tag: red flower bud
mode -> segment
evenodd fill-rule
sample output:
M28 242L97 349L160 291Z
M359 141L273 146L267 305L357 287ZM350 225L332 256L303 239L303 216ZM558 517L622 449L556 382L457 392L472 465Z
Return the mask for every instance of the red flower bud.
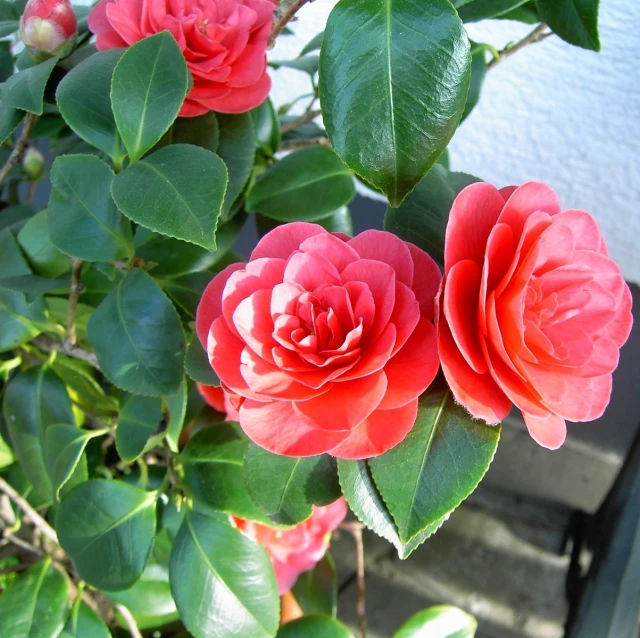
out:
M77 20L73 9L70 0L29 0L26 6L20 22L20 34L24 43L33 55L40 58L58 55L68 55L74 47L77 36Z

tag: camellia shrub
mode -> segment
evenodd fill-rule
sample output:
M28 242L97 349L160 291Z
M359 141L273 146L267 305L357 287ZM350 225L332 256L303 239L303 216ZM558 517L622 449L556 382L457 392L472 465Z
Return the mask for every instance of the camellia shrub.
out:
M499 444L501 422L515 405L535 442L551 450L563 445L568 422L599 418L610 399L612 374L631 328L631 296L592 216L566 207L545 183L494 186L448 167L447 144L479 98L485 73L518 50L555 33L572 45L598 50L597 0L339 0L325 27L294 59L267 62L267 52L306 0L101 0L92 7L74 7L66 0L0 1L0 384L0 635L4 638L100 638L125 635L268 638L350 636L336 619L336 572L328 548L333 530L354 535L358 571L358 615L364 636L361 526L387 539L403 559L440 528L483 478ZM399 629L396 638L474 635L475 619L453 607L425 609ZM468 40L464 23L497 17L531 23L530 35L501 51ZM383 229L353 235L349 208L358 180L389 198ZM270 103L270 65L309 74L313 91L276 110ZM256 224L260 238L249 256L234 253L234 241L247 223Z

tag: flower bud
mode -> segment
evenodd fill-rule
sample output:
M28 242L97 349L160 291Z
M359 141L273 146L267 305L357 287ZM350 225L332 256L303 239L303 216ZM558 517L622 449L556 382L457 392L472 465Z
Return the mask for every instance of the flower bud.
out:
M43 155L36 147L29 147L25 153L22 164L25 171L32 181L38 181L42 174L45 160Z
M64 57L72 51L77 39L77 20L73 9L70 0L29 0L20 21L20 35L30 55L38 61L54 56Z

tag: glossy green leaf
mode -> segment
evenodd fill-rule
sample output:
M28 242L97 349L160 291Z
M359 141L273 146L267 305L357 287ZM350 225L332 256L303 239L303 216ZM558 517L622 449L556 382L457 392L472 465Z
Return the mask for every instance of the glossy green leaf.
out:
M343 233L352 236L354 233L353 222L350 210L347 206L343 206L330 215L319 220L317 223L322 226L328 231L334 233Z
M110 168L97 157L88 155L67 155L56 158L51 171L52 188L48 209L49 231L53 244L61 251L73 257L88 261L109 261L133 257L133 246L130 222L118 211L111 197L110 190L114 175Z
M160 286L179 307L193 319L205 289L212 279L212 272L196 272L174 278L163 280L157 280Z
M45 461L43 446L46 430L55 423L75 423L69 398L63 383L57 375L50 369L42 367L34 367L15 375L8 384L5 391L3 405L3 414L14 451L27 477L41 497L51 499L52 487Z
M307 55L307 54L317 50L320 50L324 36L324 31L319 33L307 43L300 53L300 57Z
M56 290L69 289L69 281L66 279L49 279L33 275L22 275L13 277L0 277L0 288L24 294L26 299L29 303L38 297L44 294Z
M284 68L288 68L301 71L306 73L313 77L318 70L319 62L319 55L306 55L290 60L270 60L268 65L275 69Z
M528 0L458 0L453 4L458 7L458 13L463 22L475 22L485 19L498 18L512 11L516 8L526 3Z
M539 24L542 20L539 13L536 0L529 0L525 4L497 17L498 19L511 20L525 23L526 24Z
M161 398L133 395L125 402L119 415L116 433L116 448L120 457L126 462L134 462L144 451L148 441L151 437L157 434L162 416L162 403Z
M199 383L216 386L220 386L220 380L209 362L208 357L197 336L194 336L188 347L185 362L185 371L190 378Z
M469 90L465 107L462 118L462 120L466 119L477 104L480 98L481 91L487 69L486 56L487 45L472 43L472 52L471 74Z
M112 107L117 127L132 162L136 162L159 141L177 117L188 90L189 76L185 59L172 33L165 31L139 41L127 49L118 63L113 73L111 92Z
M2 92L2 100L3 106L22 110L41 115L44 109L44 94L47 83L57 62L57 58L53 58L42 63L19 72L12 76L5 82Z
M317 563L313 569L300 574L291 591L305 615L319 614L331 617L335 617L337 610L337 600L338 596L336 567L331 555L328 551L321 560Z
M0 232L0 254L2 254L2 276L9 277L27 275L32 273L10 230L8 228Z
M250 497L244 482L243 461L249 442L236 425L228 423L221 423L215 427L205 428L190 438L179 458L184 469L185 483L196 500L214 510L236 515L246 519L269 523L269 519L263 514Z
M7 586L0 599L0 623L3 635L7 638L45 638L57 636L63 628L67 614L69 593L67 581L59 571L53 567L51 559L48 558L32 567Z
M18 234L18 241L25 253L30 263L36 272L46 277L57 277L70 270L71 262L69 257L58 250L52 241L49 233L48 210L42 210L29 219Z
M205 149L215 153L217 149L219 141L219 128L216 114L212 111L199 116L193 117L180 117L176 119L168 133L171 144L191 144Z
M260 151L267 156L271 156L276 153L280 145L281 139L280 127L276 113L269 98L263 104L248 112L252 120L257 143Z
M326 455L302 458L295 458L273 454L251 443L244 458L244 478L249 495L262 512L274 522L283 525L294 525L303 521L312 515L312 505L328 505L341 496L334 459Z
M171 588L181 619L191 634L199 638L273 638L278 630L280 606L276 581L271 562L266 552L261 546L221 519L203 516L194 512L188 512L174 543L170 565Z
M60 112L71 129L87 143L104 152L120 165L126 153L117 129L112 109L110 95L113 72L123 53L124 49L112 49L95 53L72 69L61 81L56 92L56 100Z
M447 605L441 605L429 608L418 613L411 618L394 634L393 638L474 638L477 627L477 622L473 616L456 607Z
M131 588L117 592L105 592L107 596L114 601L127 607L132 614L139 629L153 629L168 623L178 620L178 613L171 592L169 582L169 573L167 567L156 564L148 564L138 581Z
M159 396L172 394L178 390L182 380L185 350L185 336L178 316L171 303L147 273L137 268L129 271L110 294L97 308L89 321L87 328L88 337L96 352L101 370L110 381L119 387L136 394Z
M0 144L3 144L5 140L9 137L18 126L24 117L24 113L20 110L8 107L3 104L0 110Z
M391 205L398 206L437 160L453 135L463 113L469 84L470 68L469 44L462 23L448 0L431 0L427 3L416 0L362 0L356 3L341 0L332 11L327 24L320 57L320 94L324 122L334 149L350 168L388 196Z
M500 435L500 426L488 426L471 418L465 409L456 404L449 390L435 387L422 396L415 425L404 441L381 457L371 459L369 463L374 481L397 527L399 539L406 544L430 526L437 525L440 520L459 505L476 487L486 472L496 451Z
M190 145L178 144L163 148L137 163L130 166L116 177L112 186L112 193L117 206L127 217L151 230L196 244L210 250L216 249L215 233L227 183L227 172L223 162L218 156L202 148Z
M456 196L465 188L469 185L475 183L483 181L475 176L466 173L460 172L450 172L448 178L449 182L453 189Z
M63 500L57 512L56 527L61 546L73 561L79 576L95 587L110 591L117 591L131 587L142 574L151 553L155 532L155 493L145 492L124 482L97 479L83 483L74 488Z
M250 191L246 205L247 210L257 212L276 220L286 222L302 219L308 221L313 221L329 215L340 207L349 203L355 195L355 188L352 174L332 150L324 147L309 147L290 154L268 169Z
M590 50L601 51L598 23L599 0L538 0L538 7L542 20L547 23L552 30L564 40L572 44Z
M353 634L341 623L333 618L318 615L316 616L306 616L284 624L279 630L276 638L353 638Z
M179 440L185 421L188 396L186 379L184 379L177 393L164 398L169 412L169 417L166 434L166 440L169 447L173 453L178 453L179 449Z
M74 605L60 638L111 638L111 634L107 626L99 615L80 598L78 598Z

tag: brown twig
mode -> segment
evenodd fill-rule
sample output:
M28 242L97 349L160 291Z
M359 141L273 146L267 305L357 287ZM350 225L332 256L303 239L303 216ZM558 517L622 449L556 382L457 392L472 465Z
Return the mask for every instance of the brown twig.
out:
M83 261L75 258L72 261L71 281L69 299L67 313L67 337L64 345L67 347L73 347L77 344L76 325L76 314L79 295L83 290L83 286L81 280Z
M491 69L497 64L526 46L541 41L554 34L552 31L548 31L546 23L542 23L522 39L498 52L498 55L487 64L487 69Z
M34 126L37 119L37 115L32 113L27 113L23 121L23 125L21 133L8 159L0 171L0 185L2 185L13 167L22 161L23 156L28 144Z
M355 541L357 566L356 576L357 580L357 590L356 611L358 618L361 638L366 638L366 621L365 598L365 578L364 555L364 549L362 535L363 525L358 522L346 522L339 527L351 533Z
M13 534L5 532L4 536L7 540L28 553L41 557L45 555L45 552L35 547L22 539L18 537Z
M283 135L294 130L307 123L314 119L322 113L320 109L309 109L299 117L291 121L286 123L281 126L281 132Z
M124 620L127 626L127 628L132 637L133 638L143 638L141 633L133 616L127 607L121 604L117 604L114 606L116 611L117 610Z
M23 511L31 520L34 526L50 540L58 546L58 539L55 531L20 494L0 476L0 490L8 496L14 503L20 507Z
M71 346L44 335L40 335L30 341L41 350L45 352L49 352L56 351L71 357L84 361L94 367L95 369L100 370L97 358L95 354L76 346Z
M287 24L295 15L298 10L304 5L307 0L280 0L279 4L274 12L273 23L268 43L268 47L272 47L275 41Z
M282 152L287 151L292 151L313 146L320 146L328 148L333 148L328 138L322 136L314 138L286 140L281 143L278 150Z

